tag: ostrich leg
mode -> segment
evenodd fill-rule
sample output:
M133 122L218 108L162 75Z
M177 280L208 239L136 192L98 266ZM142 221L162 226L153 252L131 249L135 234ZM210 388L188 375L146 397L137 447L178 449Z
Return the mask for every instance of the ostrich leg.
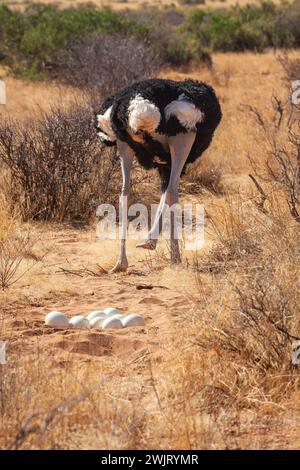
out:
M170 180L166 192L166 201L170 208L171 207L179 202L179 198L178 194L180 177L185 163L188 157L195 139L195 132L190 132L185 134L179 134L175 136L170 136L168 140L171 156L171 163L172 161ZM178 238L175 237L176 231L175 225L176 223L174 211L171 211L171 232L170 236L171 240L171 263L180 263L181 261Z
M126 271L128 266L128 263L126 253L126 241L127 223L128 203L128 199L130 192L130 173L132 165L134 154L131 148L124 142L118 140L117 144L118 150L120 156L123 181L122 190L120 197L121 217L121 229L120 250L120 254L115 266L114 266L110 272L111 273Z
M160 200L151 229L148 234L146 240L145 240L135 246L151 250L155 250L157 242L158 235L159 235L162 227L161 226L162 214L163 214L166 202L166 192L163 192L161 196Z
M170 150L172 164L170 178L166 191L162 193L159 205L156 214L153 225L145 241L136 246L149 249L155 249L157 241L157 237L161 230L161 221L166 205L171 206L178 203L178 192L180 176L185 163L190 152L195 139L195 131L168 137L168 143ZM175 236L175 227L174 212L171 212L171 231L170 235L171 243L171 263L179 263L180 261L179 243Z

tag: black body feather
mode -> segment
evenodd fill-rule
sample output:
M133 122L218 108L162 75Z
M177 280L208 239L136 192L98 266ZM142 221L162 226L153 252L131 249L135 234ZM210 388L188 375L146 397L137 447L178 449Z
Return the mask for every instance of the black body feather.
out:
M161 120L155 132L163 135L172 136L188 131L173 114L166 122L164 109L169 103L178 99L180 95L184 94L184 100L193 103L204 115L203 121L196 124L196 137L190 153L185 164L194 162L208 147L212 139L214 132L221 120L222 115L220 105L213 89L210 85L194 80L176 81L160 79L151 79L135 83L119 92L114 96L105 100L97 114L103 114L112 105L111 118L112 128L117 138L127 143L134 151L139 162L144 168L149 169L157 167L161 177L163 190L167 186L170 174L171 164L171 156L161 143L154 139L151 135L144 132L139 134L143 137L144 143L136 142L128 132L128 108L131 101L139 95L153 103L160 110ZM158 163L153 159L156 155L165 164ZM116 142L104 141L108 145L114 145Z

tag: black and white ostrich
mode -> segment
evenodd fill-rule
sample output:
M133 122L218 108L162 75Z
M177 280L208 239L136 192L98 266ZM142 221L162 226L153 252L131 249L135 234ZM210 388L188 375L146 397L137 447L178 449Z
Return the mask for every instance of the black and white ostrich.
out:
M130 172L134 156L145 169L157 168L161 179L162 194L153 225L150 230L146 240L136 246L152 250L155 249L162 215L166 204L170 206L178 202L179 179L187 163L193 162L208 148L222 115L218 100L212 87L204 83L192 80L180 81L174 81L161 79L151 79L137 82L104 101L97 115L97 130L101 141L108 146L116 145L120 156L123 179L123 185L120 200L122 207L122 224L121 251L116 264L111 272L126 271L128 264L126 253L127 201L130 191ZM174 228L171 227L171 262L176 263L180 262L180 256L178 240L174 236Z

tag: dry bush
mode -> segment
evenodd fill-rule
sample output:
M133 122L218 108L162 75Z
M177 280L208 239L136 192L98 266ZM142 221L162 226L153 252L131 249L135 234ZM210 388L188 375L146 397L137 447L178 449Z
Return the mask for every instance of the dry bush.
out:
M43 256L37 255L34 251L36 239L32 231L29 227L21 227L17 220L10 217L8 209L5 204L4 198L0 195L1 206L0 213L0 289L5 290L17 283L26 273L42 260Z
M202 193L204 189L210 192L215 195L222 195L224 192L223 180L223 176L222 171L220 166L209 166L201 164L197 166L193 165L188 170L183 180L184 188L185 192L192 194Z
M3 290L12 286L22 278L34 265L40 261L40 258L35 256L32 251L35 243L30 231L20 231L16 233L12 228L0 242L0 288Z
M274 96L272 101L274 112L272 118L268 119L255 107L250 106L249 109L254 116L261 136L267 146L268 158L263 162L257 162L253 156L249 154L249 159L256 177L263 182L274 185L277 190L283 191L291 216L300 224L300 139L299 135L300 127L300 105L292 104L290 96L284 101ZM263 208L265 202L268 198L268 194L260 185L256 183L257 188L261 196L261 208Z
M214 358L214 366L205 395L207 409L217 414L224 410L234 409L240 419L243 410L252 409L262 417L266 406L270 414L284 407L286 402L294 403L298 398L292 395L299 389L299 371L291 362L292 344L300 335L299 310L299 230L297 214L299 207L299 114L296 107L291 108L290 95L286 102L273 97L274 115L268 118L256 109L251 107L259 125L253 129L260 144L259 159L251 153L253 191L226 195L225 201L213 201L212 209L208 210L207 230L211 244L201 255L196 255L194 266L198 282L199 298L195 300L196 310L194 324L190 329L203 356L209 359L210 355ZM254 430L258 428L259 419L256 417ZM293 412L286 409L286 416Z
M201 257L195 256L193 262L195 272L198 273L226 274L229 270L240 268L248 264L261 254L260 236L260 228L258 224L257 212L253 206L251 199L245 197L238 193L233 195L226 195L225 198L213 204L213 209L206 209L206 215L207 225L206 229L209 237L213 242L209 251L205 251Z
M291 355L293 342L300 337L300 322L298 312L300 297L299 283L300 273L300 238L298 228L287 212L282 211L281 199L273 198L268 207L268 213L262 213L256 206L253 198L239 195L229 201L211 216L211 223L215 237L214 242L208 253L197 257L194 265L198 282L199 298L195 300L196 311L192 331L195 336L195 342L205 356L212 354L218 358L214 371L210 390L205 390L206 405L217 413L224 407L232 407L236 410L250 408L255 409L267 402L272 407L280 406L281 400L288 400L298 386L299 378L298 370L292 368ZM216 400L216 390L221 391L221 397Z
M65 355L63 360L57 349L51 358L45 356L37 339L35 349L30 356L22 352L23 345L19 342L8 348L9 360L3 370L0 385L0 407L1 411L0 446L5 449L134 449L181 448L195 448L204 446L201 437L205 435L206 429L199 429L196 436L189 437L193 432L193 418L187 412L182 400L190 392L191 381L189 365L180 357L182 353L178 350L166 349L166 343L161 351L166 359L160 369L156 356L148 352L150 358L144 356L143 363L144 372L132 383L132 376L136 371L136 360L111 358L107 357L105 363L85 363L85 367L81 367L73 361L72 355ZM96 339L99 343L99 335L91 334L90 340ZM166 380L174 374L174 379L167 384ZM163 375L163 368L167 369Z
M24 344L17 342L8 350L9 360L1 371L0 394L1 423L0 430L0 448L10 449L165 449L225 448L230 444L226 436L230 425L219 412L211 413L211 402L207 402L207 393L218 402L218 407L228 403L224 384L218 388L212 385L213 372L209 367L207 359L185 334L176 332L173 345L165 342L161 348L143 357L143 375L138 374L136 380L132 383L132 375L136 373L135 361L106 360L106 364L85 362L85 368L75 364L72 355L61 357L55 349L52 358L46 357L39 344L39 340L35 341L35 350L30 356L23 353Z
M23 220L33 219L38 220L57 220L88 221L95 212L97 205L101 202L114 202L117 196L117 190L119 186L119 165L115 150L105 149L98 140L93 127L93 116L92 111L88 106L75 103L66 108L58 107L48 112L44 112L40 118L28 120L23 123L13 120L7 120L1 123L0 130L0 159L6 164L10 171L10 197L13 211L17 209Z
M9 210L8 205L3 194L1 192L0 194L0 241L2 241L6 235L7 232L9 228L11 222L9 214Z
M153 76L160 66L160 61L154 55L153 51L144 44L133 37L126 37L118 35L114 35L95 34L85 38L72 42L67 50L60 59L57 70L58 78L60 78L65 82L83 88L92 90L97 93L100 94L101 98L112 95L121 89L137 81Z
M279 256L269 255L259 256L244 265L242 271L233 275L228 272L229 280L228 290L232 292L232 301L223 306L223 311L219 318L215 317L206 334L211 345L228 352L232 354L245 366L265 373L269 370L291 370L291 343L300 337L300 322L297 314L299 302L299 290L297 282L299 275L299 255L295 260L295 252ZM241 266L235 269L241 270Z
M279 61L284 69L285 73L285 79L287 83L288 88L290 88L291 82L295 81L300 79L300 59L290 59L290 58L287 53L279 57Z
M101 406L104 410L104 397L101 393L101 381L93 375L94 385L91 384L91 369L87 367L81 370L83 374L77 369L73 368L68 359L64 362L64 368L52 367L56 360L45 357L37 342L35 342L35 350L30 357L22 352L22 344L15 344L13 348L8 348L9 362L1 369L0 394L1 424L0 429L0 436L1 448L10 449L41 449L46 448L59 449L74 445L74 439L68 442L68 432L73 428L76 440L76 431L79 435L84 426L88 427L94 438L99 439L99 433L96 426L102 423L96 404L101 402ZM105 439L104 434L97 444L102 447ZM100 391L100 395L91 396L94 391ZM1 336L8 334L5 330L1 332Z
M299 275L299 270L293 261L274 259L274 257L265 260L263 265L251 269L235 289L238 296L238 308L234 311L235 327L240 333L238 337L231 333L229 343L230 345L235 344L239 351L242 351L246 361L263 370L275 369L279 370L283 368L291 369L291 343L296 339L300 339L300 324L297 312L300 299L296 280Z
M292 370L291 360L293 336L294 330L299 336L299 322L296 314L295 305L299 299L295 294L295 285L292 279L280 279L278 272L274 273L270 267L260 272L255 272L253 278L246 278L244 283L240 282L237 291L236 307L229 310L227 306L223 304L221 309L211 304L207 307L210 312L206 311L197 326L202 327L202 335L198 334L197 340L200 347L207 351L215 349L222 358L226 374L231 375L232 383L238 380L240 372L245 372L241 390L244 397L244 406L248 401L251 389L256 383L257 393L261 397L266 393L270 393L272 386L272 376L277 373L282 375L280 386L289 383L291 393L299 378L297 372ZM282 398L280 394L273 393L272 399L273 403L280 403ZM233 394L232 399L237 404ZM233 365L236 367L230 367L229 362ZM218 380L222 380L221 373ZM226 299L230 298L227 292ZM288 399L288 394L283 398ZM288 285L288 291L284 290ZM287 296L292 294L291 299ZM206 324L206 330L203 329Z

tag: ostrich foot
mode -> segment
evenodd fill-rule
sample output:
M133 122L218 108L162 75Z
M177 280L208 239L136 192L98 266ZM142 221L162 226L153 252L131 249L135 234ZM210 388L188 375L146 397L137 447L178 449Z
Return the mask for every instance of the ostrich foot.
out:
M146 240L136 245L136 247L142 248L150 250L155 250L156 248L156 240Z
M109 272L110 274L120 272L126 272L128 267L128 263L127 259L123 260L118 260L116 264Z

